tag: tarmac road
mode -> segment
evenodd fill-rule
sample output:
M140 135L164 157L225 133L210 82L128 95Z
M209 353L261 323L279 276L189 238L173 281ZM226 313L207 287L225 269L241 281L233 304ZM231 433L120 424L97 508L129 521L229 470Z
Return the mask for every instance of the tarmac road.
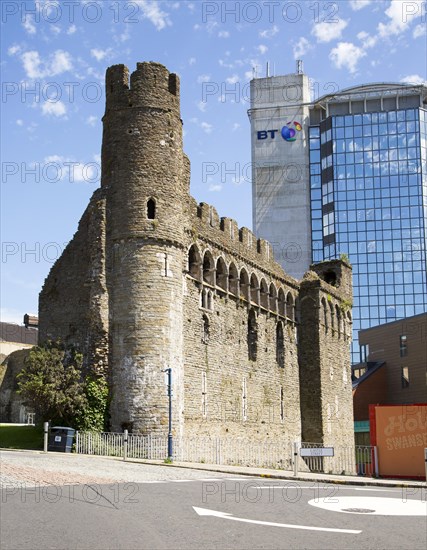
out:
M181 549L324 549L370 548L405 549L427 548L427 508L425 488L366 487L260 478L144 464L133 464L101 458L5 452L0 454L3 483L1 512L0 543L2 549Z

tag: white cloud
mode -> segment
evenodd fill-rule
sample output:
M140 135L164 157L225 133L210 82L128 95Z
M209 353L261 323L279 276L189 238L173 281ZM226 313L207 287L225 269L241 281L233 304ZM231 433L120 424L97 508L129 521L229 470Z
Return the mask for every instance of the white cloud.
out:
M426 36L427 28L426 29L426 24L422 24L422 23L416 26L413 31L413 38L415 39L423 36L424 37Z
M202 101L197 102L197 107L201 112L205 112L207 107L207 103L208 102L200 100Z
M17 119L16 122L17 125L19 126L23 126L23 120L21 119Z
M231 85L233 85L239 82L239 78L237 74L235 74L230 77L226 78L226 82Z
M50 30L53 34L58 35L61 33L61 28L60 26L51 24L50 26Z
M57 177L58 180L64 180L71 183L78 182L83 182L94 183L99 180L100 170L100 157L94 156L93 161L86 163L75 161L70 158L54 154L44 158L44 163L46 172L52 180ZM50 167L45 165L51 165Z
M305 37L301 37L297 43L293 45L293 51L294 59L298 59L305 55L312 47L312 46L309 42Z
M196 62L196 58L192 57L188 60L189 65L191 66L195 64Z
M372 0L350 0L349 2L352 10L357 11L362 9L371 4Z
M218 192L222 190L222 186L221 184L217 184L211 183L209 186L209 191L212 192Z
M220 38L228 38L230 35L231 34L227 31L219 31L218 36Z
M155 27L159 31L172 24L168 13L161 10L160 6L160 2L156 0L134 0L141 10L142 16L150 21Z
M210 124L206 122L202 122L201 121L200 126L205 133L209 134L212 132L213 128L214 127Z
M30 51L24 52L21 57L26 75L28 78L32 79L48 77L57 75L72 69L72 60L71 55L67 52L60 50L55 51L49 58L47 61L42 61L37 50Z
M239 129L241 125L238 123L234 123L232 127L232 131L235 131Z
M390 19L385 23L379 23L377 29L381 37L384 38L394 35L398 35L404 32L414 20L417 17L422 14L424 0L413 0L409 2L406 0L392 0L384 13Z
M62 101L53 102L47 101L45 101L42 106L42 111L43 115L54 115L52 116L60 117L65 116L67 112L66 107Z
M319 23L314 25L312 29L312 34L314 35L318 42L329 42L336 39L340 38L343 30L347 27L348 21L341 19L334 22L325 22Z
M66 30L67 35L72 35L76 32L77 28L75 24L72 24L67 30L67 32Z
M346 42L340 42L336 47L331 50L329 57L334 64L338 69L343 68L347 68L350 73L355 73L359 61L362 57L366 56L366 52L363 49L356 46L352 43Z
M36 28L34 24L34 19L32 15L33 14L26 13L23 20L22 24L27 33L32 35L36 33Z
M8 48L8 55L12 56L20 52L21 51L21 47L18 45L13 45Z
M270 29L259 31L259 36L262 38L267 38L267 39L271 38L279 32L279 27L278 29L277 25L272 25L274 26Z
M197 77L197 81L199 84L202 83L211 81L211 76L208 74L202 74Z
M414 74L404 77L399 81L403 83L416 85L421 84L427 85L427 80L419 75L418 74Z
M261 55L263 55L268 51L268 47L265 45L261 44L259 45L258 45L256 49L260 52Z
M95 126L98 120L98 117L94 116L95 115L90 115L88 118L87 116L86 123L89 125L93 127Z
M357 34L357 38L362 42L362 47L363 49L367 49L373 47L377 42L377 37L370 36L367 32L363 31L361 31Z
M91 56L95 58L97 61L101 61L107 56L111 53L112 49L108 48L105 50L95 48L90 50L90 52Z

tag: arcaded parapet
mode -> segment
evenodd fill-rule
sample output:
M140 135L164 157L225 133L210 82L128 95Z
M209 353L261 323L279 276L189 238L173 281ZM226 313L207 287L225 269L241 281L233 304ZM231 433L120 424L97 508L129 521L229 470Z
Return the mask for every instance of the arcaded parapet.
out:
M80 221L77 232L51 270L45 282L39 297L39 342L43 343L48 340L60 340L67 345L76 345L83 353L85 367L99 373L106 373L108 361L108 299L106 290L105 269L105 197L103 191L99 190L94 193L88 206Z

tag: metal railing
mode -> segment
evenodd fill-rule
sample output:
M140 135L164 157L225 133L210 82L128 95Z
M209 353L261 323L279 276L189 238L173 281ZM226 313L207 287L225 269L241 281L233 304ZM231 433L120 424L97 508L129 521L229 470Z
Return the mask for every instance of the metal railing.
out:
M376 448L369 446L334 447L334 457L320 456L297 457L297 464L294 461L294 443L290 441L262 440L257 441L244 438L199 437L183 437L174 441L173 457L174 461L271 468L292 471L297 466L299 471L319 472L346 475L375 476L377 472ZM76 437L76 453L153 460L165 460L168 456L168 436L128 434L125 445L125 433L111 433L77 432ZM326 445L320 443L305 442L295 443L296 449L302 448L321 449Z

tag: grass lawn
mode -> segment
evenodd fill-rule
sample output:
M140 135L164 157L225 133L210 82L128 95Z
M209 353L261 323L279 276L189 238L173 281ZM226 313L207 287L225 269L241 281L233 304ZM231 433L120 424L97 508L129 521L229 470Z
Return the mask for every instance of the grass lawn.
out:
M20 449L41 450L43 449L43 426L31 426L25 425L21 426L6 424L0 424L0 448Z

